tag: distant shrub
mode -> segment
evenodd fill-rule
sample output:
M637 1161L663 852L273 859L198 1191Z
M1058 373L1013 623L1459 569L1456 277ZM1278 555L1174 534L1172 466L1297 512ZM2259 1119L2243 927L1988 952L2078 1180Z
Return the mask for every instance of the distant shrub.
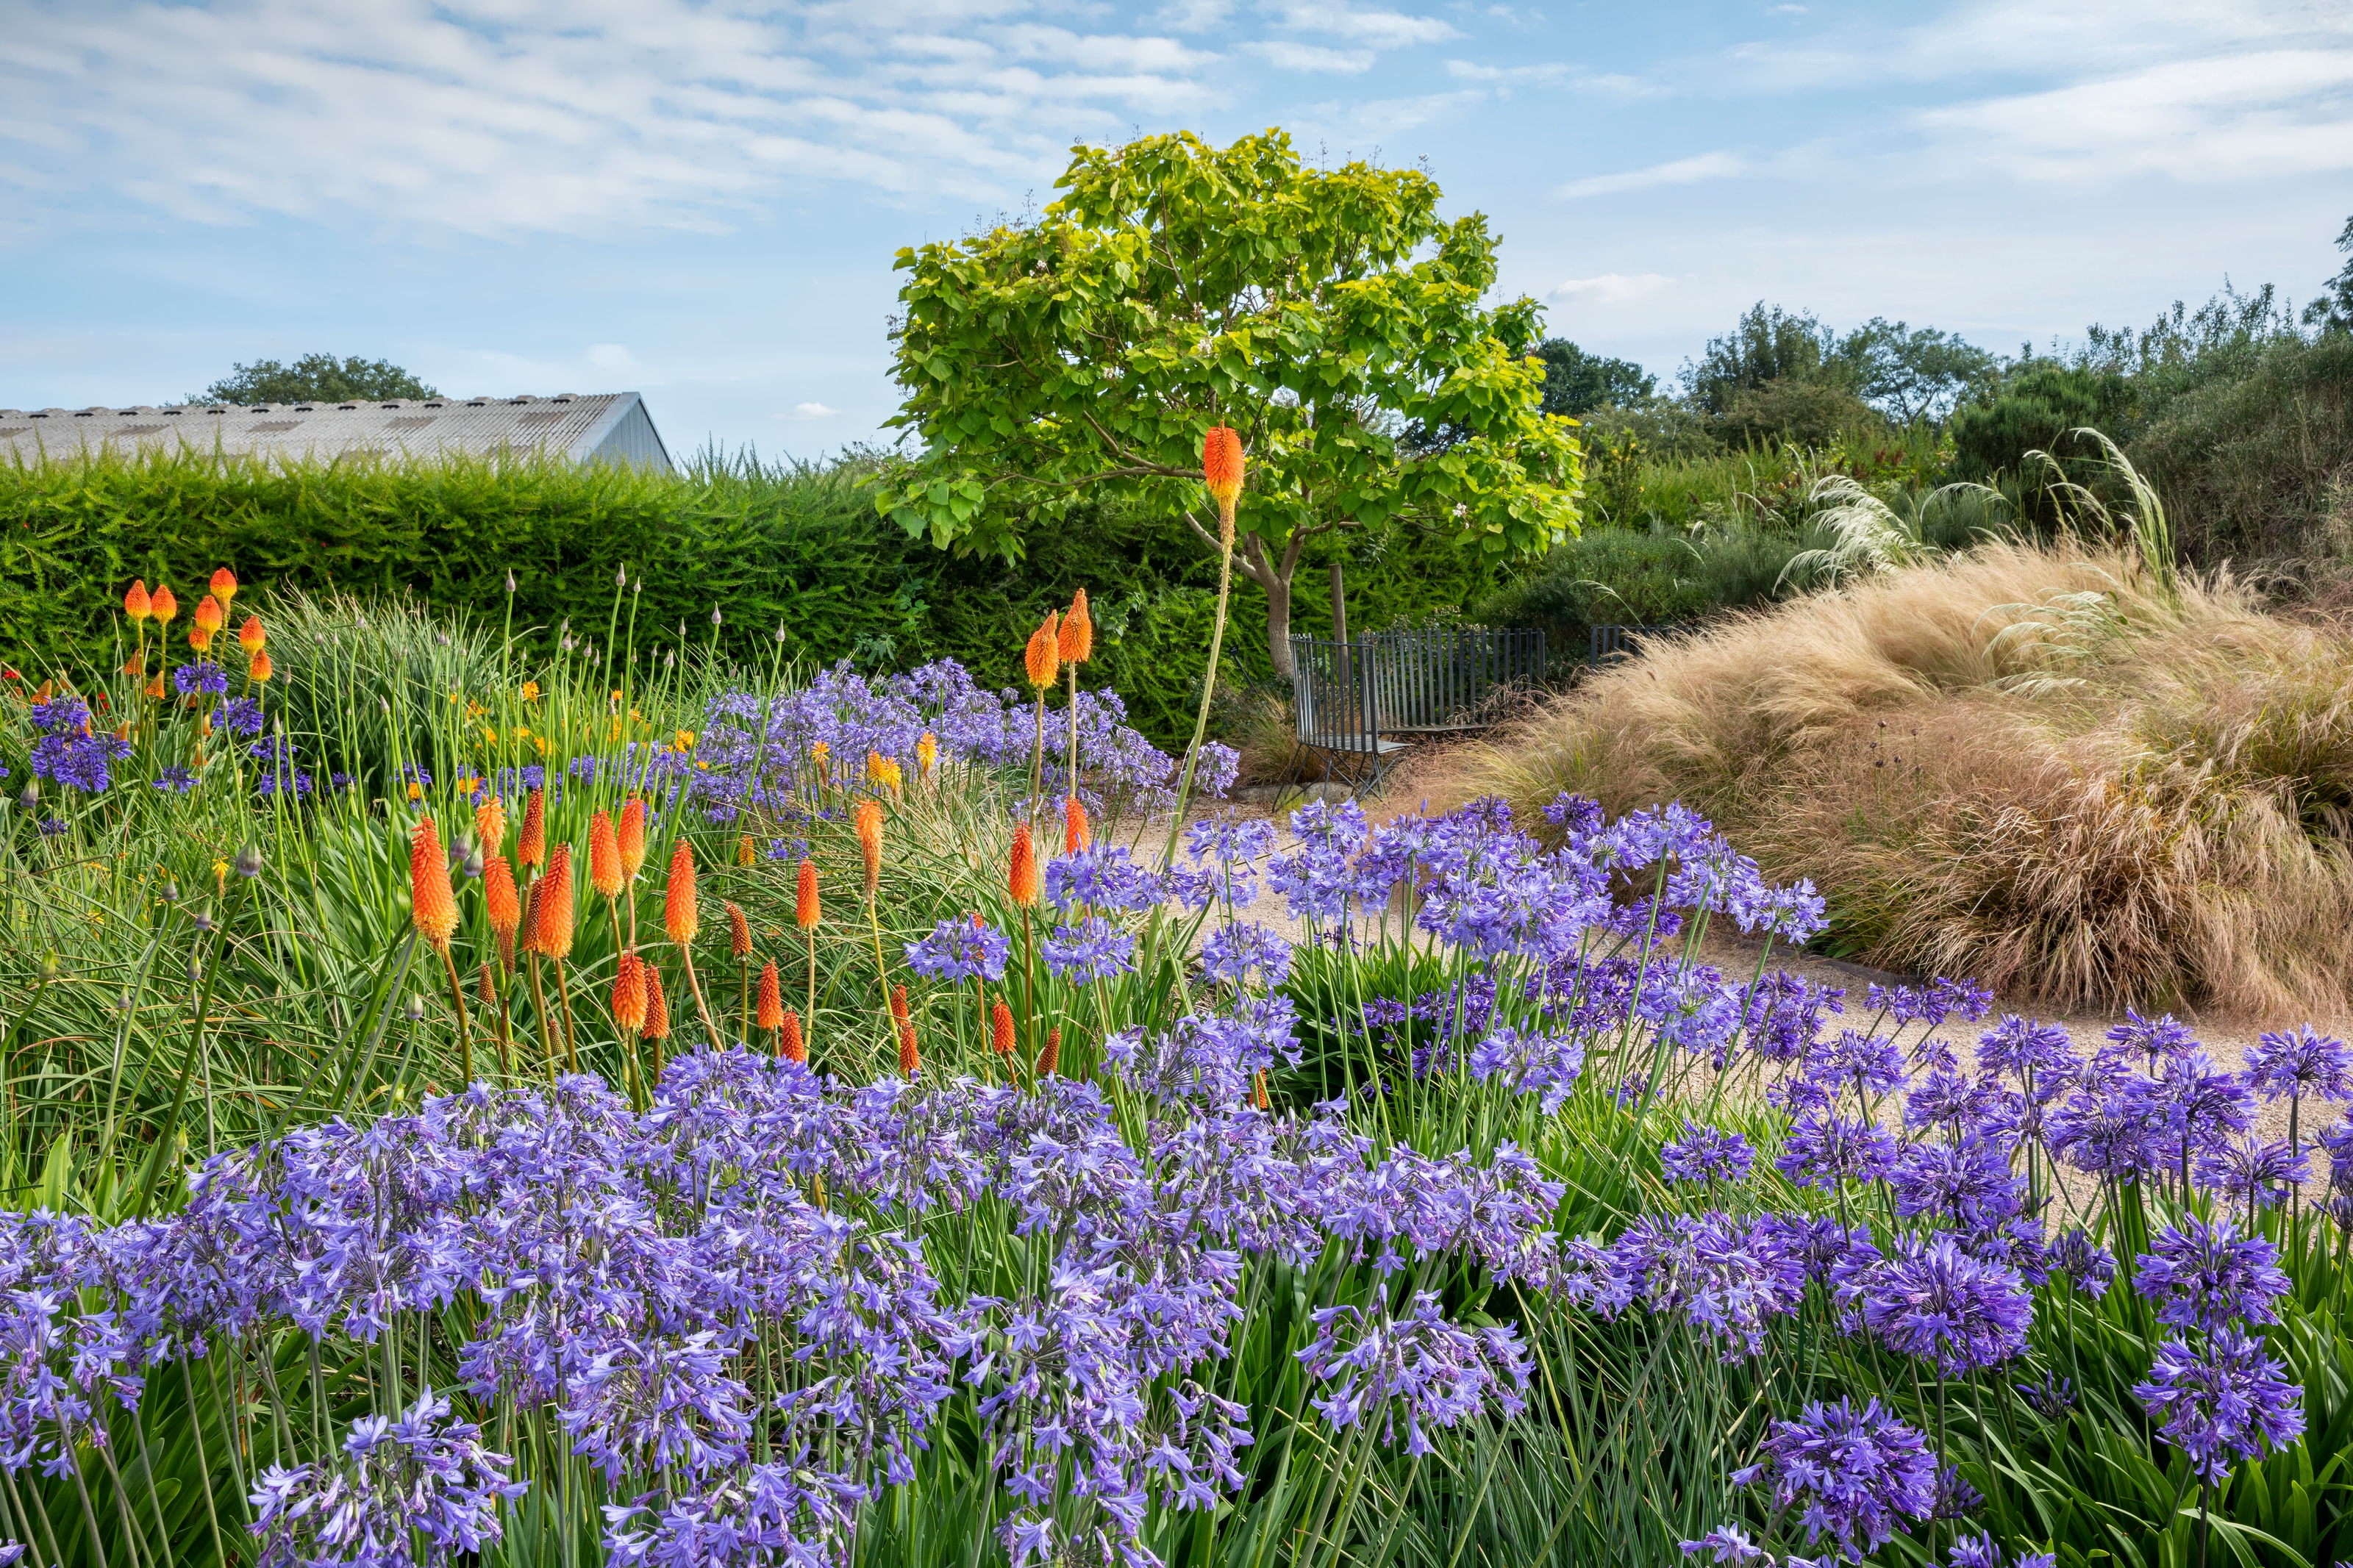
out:
M2019 475L2027 451L2051 451L2067 430L2086 426L2111 430L2130 401L2130 390L2123 375L2084 368L2044 363L2015 376L1988 400L1960 408L1951 424L1955 474L1963 479L1985 482L2000 474Z

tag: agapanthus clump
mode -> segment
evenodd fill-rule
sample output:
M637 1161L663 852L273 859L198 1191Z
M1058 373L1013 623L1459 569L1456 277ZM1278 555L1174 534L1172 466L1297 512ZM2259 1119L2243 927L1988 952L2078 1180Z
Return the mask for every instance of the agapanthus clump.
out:
M133 751L129 740L94 727L88 706L77 697L58 696L29 705L28 717L39 737L29 749L33 774L80 794L103 794L111 784L111 764L129 758Z
M2176 1327L2213 1331L2241 1320L2262 1324L2276 1321L2275 1300L2288 1292L2289 1281L2276 1264L2276 1247L2262 1236L2240 1237L2228 1217L2211 1225L2191 1215L2159 1233L2149 1253L2136 1258L2134 1285L2137 1293L2158 1304L2157 1320Z
M1908 1521L1930 1518L1936 1503L1936 1466L1923 1436L1870 1397L1859 1407L1845 1397L1831 1403L1809 1403L1796 1420L1776 1420L1757 1464L1733 1473L1736 1484L1764 1483L1777 1510L1795 1510L1809 1543L1831 1537L1845 1552L1859 1559L1891 1540Z
M2196 1346L2179 1338L2160 1345L2148 1378L2134 1386L2134 1394L2152 1416L2161 1418L2160 1436L2189 1460L2192 1470L2211 1485L2225 1479L2234 1458L2257 1458L2267 1449L2294 1442L2306 1429L2300 1388L2265 1352L2263 1343L2232 1323L2217 1329Z
M1836 1299L1858 1310L1862 1323L1894 1351L1932 1362L1943 1376L1960 1376L2006 1361L2024 1351L2032 1315L2031 1294L2015 1270L1973 1258L1947 1236L1925 1243L1900 1237L1884 1257L1833 1280Z
M1739 1182L1747 1179L1754 1165L1754 1151L1739 1132L1694 1125L1686 1121L1682 1137L1665 1143L1661 1150L1662 1173L1668 1181L1687 1183Z

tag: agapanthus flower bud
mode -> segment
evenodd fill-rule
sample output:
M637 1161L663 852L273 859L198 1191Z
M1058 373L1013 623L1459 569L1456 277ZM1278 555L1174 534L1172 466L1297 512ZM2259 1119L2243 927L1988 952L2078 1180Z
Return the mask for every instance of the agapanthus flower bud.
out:
M611 1009L616 1024L626 1036L641 1033L646 1024L649 1007L645 966L635 953L625 952L619 955L611 996Z
M557 844L550 853L546 869L537 887L530 949L546 957L559 959L569 955L574 941L574 901L569 844Z
M238 639L241 647L249 654L259 651L266 644L266 632L257 614L248 614L248 617L239 629Z
M682 838L676 845L670 864L664 902L664 930L672 942L690 945L700 930L693 856L690 843Z
M796 906L796 920L798 927L805 934L820 923L822 913L816 867L811 859L804 857L798 869Z
M745 912L733 901L723 900L723 909L730 924L730 957L740 961L750 956L753 946L751 932Z
M641 1031L642 1037L657 1042L667 1039L670 1033L670 1023L666 999L658 967L648 963L643 969L647 1006L646 1019Z
M1058 634L1058 650L1061 662L1073 665L1085 663L1091 658L1093 631L1086 590L1082 586L1076 592L1070 608L1063 616Z
M1083 805L1075 794L1065 799L1065 853L1074 855L1082 852L1089 847L1092 837L1090 823Z
M875 897L878 889L881 846L881 809L879 802L868 799L858 802L855 814L855 832L862 855L866 891L870 900Z
M617 829L617 841L623 875L632 882L638 875L647 855L647 806L642 797L633 795L625 803Z
M248 843L239 851L234 867L239 875L249 879L259 876L263 868L263 855L258 845Z
M447 952L459 921L447 858L433 818L427 816L419 820L411 831L411 910L414 927L438 952Z
M1009 868L1008 889L1009 897L1016 905L1034 906L1042 895L1042 880L1029 825L1022 822L1015 826Z
M807 1050L800 1019L797 1010L788 1009L783 1015L778 1047L779 1055L787 1061L805 1064L807 1060Z
M517 858L519 865L525 869L543 865L547 859L543 795L543 790L533 789L529 793L524 820L519 837Z
M475 826L487 856L496 858L502 853L507 820L501 799L492 795L478 805L475 814Z
M1232 527L1236 504L1243 485L1245 459L1240 437L1232 428L1220 425L1207 431L1202 450L1205 484L1219 506L1222 528L1229 531Z
M159 625L167 625L176 616L177 602L168 586L159 584L150 598L150 613Z
M125 616L134 623L143 622L150 616L152 607L149 595L142 579L136 580L124 595L123 605Z
M1057 678L1060 659L1058 615L1051 612L1031 636L1025 650L1025 668L1029 684L1041 690L1054 684Z
M1050 1027L1036 1065L1037 1075L1040 1077L1052 1076L1058 1071L1061 1032L1059 1026Z
M238 590L239 585L233 573L226 566L221 566L213 574L208 585L212 595L224 609L233 599Z
M1013 1018L1008 1005L1001 998L993 1002L991 1008L992 1047L997 1055L1009 1057L1013 1054L1015 1040L1015 1029Z
M600 810L593 814L589 837L589 878L592 888L596 894L609 900L617 897L625 885L613 822L607 812Z
M785 1016L781 996L780 976L776 963L771 960L764 965L759 980L755 1014L756 1027L773 1031L782 1026Z

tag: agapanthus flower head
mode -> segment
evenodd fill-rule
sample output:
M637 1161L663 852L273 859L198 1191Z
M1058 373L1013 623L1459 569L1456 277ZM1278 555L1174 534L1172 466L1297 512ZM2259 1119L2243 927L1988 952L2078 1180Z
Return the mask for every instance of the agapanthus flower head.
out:
M2189 1459L2192 1470L2211 1484L2226 1479L2234 1458L2253 1458L2295 1441L2306 1430L2300 1387L2265 1351L2264 1343L2233 1324L2216 1329L2197 1348L2179 1338L2159 1346L2148 1379L2134 1386L2134 1393L2150 1415L2162 1418L2160 1436Z
M2011 1015L2003 1016L1994 1028L1980 1036L1978 1064L1981 1068L2021 1079L2031 1074L2056 1086L2063 1076L2078 1066L2081 1060L2063 1027Z
M150 595L142 579L136 580L123 597L123 608L125 616L135 624L143 622L150 616L152 609Z
M1065 853L1074 855L1086 850L1092 842L1092 833L1084 805L1074 793L1065 797L1064 805L1065 829Z
M648 1000L645 965L634 952L626 951L617 957L610 1004L615 1023L625 1036L634 1036L643 1030L648 1014Z
M225 565L216 569L208 584L211 595L225 608L234 598L239 588L238 582L231 570Z
M2109 1028L2106 1037L2123 1047L2142 1053L2153 1061L2158 1056L2171 1056L2197 1048L2198 1043L2188 1028L2168 1014L2151 1020L2128 1008L2126 1022Z
M2244 1053L2244 1081L2269 1100L2284 1097L2310 1097L2332 1103L2353 1098L2353 1052L2341 1041L2318 1035L2306 1024L2293 1031L2262 1034L2258 1044Z
M1091 658L1093 630L1086 590L1082 586L1076 592L1071 605L1061 620L1058 635L1058 653L1061 663L1074 665L1085 663Z
M2010 1359L2024 1351L2032 1315L2031 1295L2015 1269L1971 1258L1947 1235L1925 1244L1910 1237L1898 1238L1882 1259L1835 1282L1840 1301L1859 1307L1863 1323L1894 1351L1932 1362L1945 1377L1957 1377Z
M2293 1190L2310 1179L2309 1157L2292 1149L2286 1140L2268 1141L2249 1137L2211 1145L2199 1155L2195 1168L2196 1180L2202 1185L2222 1193L2240 1203L2265 1209L2286 1203Z
M547 862L543 792L535 788L529 792L523 823L519 837L517 862L525 871Z
M1683 1136L1662 1146L1660 1153L1662 1174L1671 1182L1704 1183L1717 1181L1739 1182L1748 1178L1755 1156L1747 1141L1737 1132L1685 1122Z
M1025 649L1024 660L1025 671L1030 686L1042 691L1055 683L1060 661L1058 616L1050 611L1047 617L1031 635Z
M559 844L553 848L543 875L534 884L532 929L527 945L529 950L554 960L569 956L574 940L574 899L570 845Z
M675 847L670 864L664 900L664 931L670 940L681 945L691 944L699 931L699 913L694 861L691 843L681 837Z
M2051 1268L2065 1270L2076 1286L2095 1298L2104 1298L2113 1283L2116 1271L2116 1257L2080 1228L2067 1230L2051 1243L2047 1250L2047 1264Z
M1905 1527L1904 1521L1928 1519L1936 1501L1936 1464L1922 1436L1872 1398L1859 1406L1845 1397L1832 1403L1810 1403L1797 1420L1776 1420L1758 1463L1734 1475L1736 1483L1765 1482L1777 1510L1795 1509L1809 1542L1829 1536L1856 1558L1874 1551Z
M448 860L432 817L421 818L411 830L411 866L412 919L415 930L439 952L447 952L459 921Z
M1219 508L1222 527L1230 534L1237 503L1244 483L1246 461L1240 436L1229 426L1221 425L1211 427L1205 436L1203 448L1204 483Z
M167 625L175 617L178 608L176 600L168 586L159 584L150 597L150 613L160 626Z
M782 999L780 975L776 963L772 960L765 963L759 977L754 1022L757 1028L773 1031L782 1027L785 1015Z
M777 1052L785 1060L804 1065L808 1058L800 1018L796 1009L786 1009L782 1016L777 1042Z
M1801 1185L1834 1191L1841 1181L1871 1182L1894 1173L1899 1149L1894 1137L1873 1122L1841 1118L1831 1112L1809 1112L1798 1117L1785 1141L1784 1152L1776 1161L1776 1168Z
M474 815L474 826L486 859L495 859L502 855L507 816L501 796L491 793L477 805Z
M1084 984L1132 972L1134 937L1100 915L1089 915L1076 926L1059 925L1040 945L1041 955L1050 971L1069 984Z
M238 631L238 644L248 655L259 652L264 647L267 640L265 629L258 615L249 614Z
M1029 824L1017 823L1014 830L1008 872L1008 889L1010 900L1018 906L1029 907L1036 905L1043 895L1042 879Z
M1269 988L1279 987L1287 976L1292 958L1291 944L1269 927L1253 922L1236 921L1218 927L1202 943L1201 955L1205 974L1240 986L1254 973Z
M625 885L612 819L607 812L598 809L592 816L589 837L589 879L592 889L598 895L608 900L616 899Z
M647 805L644 798L633 795L625 802L617 829L616 841L624 877L632 882L638 876L647 855Z
M2241 1320L2263 1324L2276 1321L2275 1300L2288 1291L2289 1282L2276 1262L2277 1251L2271 1240L2260 1236L2239 1237L2229 1217L2210 1225L2193 1215L2158 1233L2150 1252L2136 1258L2135 1289L2157 1304L2158 1321L2179 1328L2214 1331Z
M1002 979L1010 946L1008 937L977 919L949 918L938 921L931 934L905 947L908 964L918 974L951 984L976 978L995 981Z
M199 660L184 663L172 671L174 688L179 695L187 696L201 694L218 695L227 692L228 681L226 670L216 661Z
M667 1039L670 1034L670 1022L665 994L658 966L647 963L643 968L647 1006L647 1013L641 1034L645 1039L658 1042Z
M882 845L882 825L881 807L879 801L870 798L859 801L854 813L854 832L861 852L866 894L869 900L873 900L878 894Z
M1012 1056L1015 1041L1015 1025L1009 1007L1005 1000L998 998L992 1002L990 1011L992 1048L998 1056Z
M797 877L796 923L804 933L813 931L821 921L822 910L817 870L812 859L804 857L800 862Z

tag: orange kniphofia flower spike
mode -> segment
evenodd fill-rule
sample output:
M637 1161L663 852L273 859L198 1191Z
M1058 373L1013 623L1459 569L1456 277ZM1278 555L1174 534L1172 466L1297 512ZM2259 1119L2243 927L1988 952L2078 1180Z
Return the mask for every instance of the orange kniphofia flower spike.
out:
M547 859L543 796L542 790L534 789L529 793L523 824L520 833L517 856L518 863L526 869L545 864Z
M770 961L764 967L759 979L755 1015L756 1027L766 1030L774 1030L783 1026L785 1016L778 968L775 962Z
M693 856L690 843L681 838L675 847L670 863L664 906L664 930L671 941L682 944L691 944L700 930Z
M597 810L592 816L589 838L589 881L596 894L609 900L617 897L625 885L613 823L607 812Z
M484 896L487 919L493 931L503 937L512 936L521 923L522 911L511 866L503 856L494 854L486 858L484 876Z
M1077 590L1071 606L1061 620L1058 639L1058 650L1061 662L1076 665L1087 662L1092 657L1092 626L1086 592L1082 587Z
M475 825L486 858L498 858L502 852L507 819L501 797L491 795L478 806L475 813Z
M1057 678L1060 657L1058 615L1050 611L1046 619L1031 636L1025 650L1025 667L1028 679L1032 686L1040 689L1050 687Z
M785 1059L796 1063L807 1063L807 1050L797 1010L786 1010L783 1016L778 1048L779 1055Z
M175 617L178 606L176 600L168 587L159 584L150 598L150 613L160 625L166 625Z
M915 750L920 776L928 777L936 764L938 751L938 742L935 734L926 730L919 738Z
M635 1035L643 1031L648 1016L648 1000L645 966L636 954L626 952L619 955L611 996L611 1010L617 1025L627 1035Z
M1092 842L1091 826L1083 805L1077 795L1065 796L1065 853L1074 855L1085 850Z
M238 638L240 645L248 654L259 650L266 645L266 633L258 615L248 614L247 620L239 628Z
M1029 825L1025 822L1015 825L1008 886L1008 895L1017 905L1034 906L1042 895L1042 880Z
M655 1041L666 1040L670 1033L670 1022L665 994L657 967L649 963L643 967L647 1005L646 1019L641 1032L644 1038Z
M266 649L254 651L248 662L248 681L254 683L265 683L270 679L274 672L274 668L269 654Z
M643 798L632 795L625 804L618 826L617 839L623 873L628 879L634 880L639 873L646 857L647 808Z
M870 900L875 896L879 884L882 832L881 809L879 802L868 798L858 803L855 816L855 830L862 853L866 890Z
M1039 1077L1055 1075L1058 1068L1061 1030L1058 1026L1050 1029L1047 1039L1037 1062L1037 1073Z
M535 904L532 948L548 958L561 959L570 954L574 938L574 893L571 873L571 849L568 844L557 844L552 850Z
M754 841L750 834L740 835L736 851L736 866L747 868L753 866L755 861Z
M486 1007L494 1006L498 1000L492 965L490 960L486 958L480 963L478 990L479 1000Z
M199 599L194 614L194 625L209 632L219 630L226 623L225 608L217 599L208 595Z
M123 605L125 616L135 623L144 621L151 613L151 599L142 579L136 581L125 594Z
M796 907L796 921L800 930L805 932L812 931L821 921L822 914L817 872L813 860L804 857L798 869Z
M753 944L748 921L744 910L735 902L723 900L723 907L730 924L730 956L739 961L745 959L751 954Z
M1008 1004L1000 998L993 1003L991 1010L992 1041L993 1047L997 1054L1009 1057L1014 1051L1015 1033L1013 1018Z
M434 820L429 816L421 819L411 831L412 918L415 930L437 950L445 953L459 921L448 862Z
M213 631L200 624L191 626L186 637L192 650L199 654L209 651L212 640Z
M1230 522L1243 484L1245 460L1240 437L1232 428L1220 425L1206 432L1203 451L1203 465L1206 486L1219 506L1221 521Z
M239 585L234 574L228 567L221 566L213 574L208 585L212 595L225 609L238 591Z
M889 999L890 1010L895 1024L902 1026L907 1023L910 1016L905 986L902 984L893 987Z
M914 1079L920 1071L921 1061L915 1031L912 1023L902 1023L899 1029L899 1066L902 1078Z

